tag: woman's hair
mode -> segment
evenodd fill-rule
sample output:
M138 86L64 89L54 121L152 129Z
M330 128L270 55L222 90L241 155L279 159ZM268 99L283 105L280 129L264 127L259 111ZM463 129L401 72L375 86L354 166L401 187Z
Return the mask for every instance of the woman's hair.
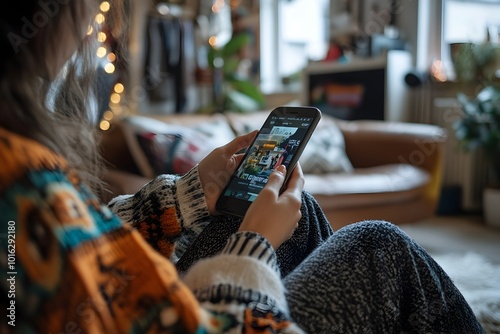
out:
M83 6L94 6L92 13L97 13L101 2L97 0L32 0L26 1L3 2L0 6L0 91L0 126L8 130L33 139L44 144L67 159L71 167L76 169L83 181L95 190L101 191L100 173L101 163L98 147L98 124L95 101L97 85L96 28L93 34L87 34L87 25L84 32L80 26ZM77 51L68 61L54 80L48 80L41 77L50 71L46 59L40 53L40 47L57 47L57 42L59 25L72 21L64 27L74 33L76 39L86 36ZM110 10L106 12L106 24L111 30L111 37L119 49L126 42L125 0L107 0Z

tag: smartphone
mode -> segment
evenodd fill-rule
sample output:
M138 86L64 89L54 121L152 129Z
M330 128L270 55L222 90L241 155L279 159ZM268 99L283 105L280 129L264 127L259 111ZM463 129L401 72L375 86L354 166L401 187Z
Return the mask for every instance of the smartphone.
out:
M315 107L301 106L279 106L271 111L271 112L252 143L247 149L243 158L226 185L216 203L216 211L223 213L243 217L251 203L256 199L259 193L267 182L270 175L274 169L281 165L285 166L287 170L284 185L285 185L303 150L321 118L321 111Z

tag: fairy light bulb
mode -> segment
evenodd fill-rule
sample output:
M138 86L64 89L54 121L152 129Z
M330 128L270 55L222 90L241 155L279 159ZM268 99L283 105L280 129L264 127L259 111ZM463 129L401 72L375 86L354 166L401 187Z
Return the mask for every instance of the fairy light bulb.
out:
M105 19L105 17L102 13L98 13L95 18L95 22L100 25L104 23Z
M107 59L110 62L114 62L116 59L116 54L112 52L110 52L109 54L108 52Z
M113 93L112 95L111 93L110 101L115 104L118 104L121 100L121 96L117 93Z
M99 33L98 31L97 39L99 42L104 43L106 41L107 37L106 33L105 33L101 31Z
M103 1L100 5L100 10L103 12L108 12L110 9L110 3L107 1Z
M115 66L111 63L107 63L104 67L105 72L109 74L111 74L115 72Z
M123 92L124 91L124 87L123 84L119 83L117 83L116 85L115 83L114 90L115 92L119 94Z

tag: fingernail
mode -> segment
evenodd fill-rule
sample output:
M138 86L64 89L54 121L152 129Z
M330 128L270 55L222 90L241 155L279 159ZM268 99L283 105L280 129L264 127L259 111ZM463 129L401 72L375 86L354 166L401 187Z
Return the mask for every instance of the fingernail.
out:
M276 168L277 171L283 174L287 173L286 172L286 167L284 165L280 165L280 166Z

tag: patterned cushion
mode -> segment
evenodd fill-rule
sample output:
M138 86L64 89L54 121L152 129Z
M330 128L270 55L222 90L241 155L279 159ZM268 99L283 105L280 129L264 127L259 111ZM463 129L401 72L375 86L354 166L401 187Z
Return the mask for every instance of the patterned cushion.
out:
M133 115L123 119L122 123L124 128L128 146L136 163L144 176L151 178L160 174L184 174L193 167L214 149L230 141L235 136L230 132L224 132L218 125L204 122L192 127L184 125L167 123L150 117Z
M137 134L137 139L147 159L153 170L155 175L164 174L185 174L208 154L211 152L212 148L207 142L206 138L200 134L194 132L178 131L173 130L169 133L163 133L141 132Z
M311 174L339 173L352 172L354 168L351 163L345 152L345 144L343 135L341 131L334 122L329 122L328 126L318 126L304 150L302 155L299 160L304 173Z

